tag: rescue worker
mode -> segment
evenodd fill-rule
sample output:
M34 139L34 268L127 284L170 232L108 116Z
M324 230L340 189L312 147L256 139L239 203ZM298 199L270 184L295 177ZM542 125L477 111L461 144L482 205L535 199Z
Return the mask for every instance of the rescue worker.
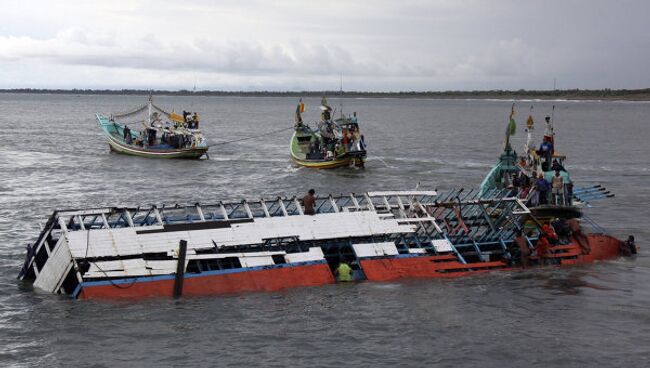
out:
M199 129L199 117L197 113L195 111L192 116L193 117L194 125L194 129Z
M339 282L349 282L353 280L352 275L352 269L345 261L341 261L335 271L335 273Z
M567 220L567 224L570 230L573 237L578 243L581 249L584 254L589 254L591 250L588 237L583 233L579 223L576 218L572 218Z
M554 175L551 180L552 192L553 204L564 204L564 182L563 178L560 174L560 170L556 170Z
M547 238L547 239L551 245L557 245L559 242L559 238L551 224L549 220L548 222L544 223L541 229L541 232L545 234Z
M536 250L539 261L539 265L542 266L546 263L547 255L549 246L550 246L547 236L545 232L541 231L536 245Z
M313 189L309 189L308 193L304 196L302 200L304 208L304 214L307 215L315 215L315 207L314 209L315 201L315 190Z
M352 123L356 123L354 124L358 123L357 114L356 112L353 112L353 115L351 119L350 119Z
M521 230L517 230L515 238L515 242L519 249L521 264L523 268L527 268L529 265L530 248L528 246L526 239L525 239Z
M129 127L125 125L123 131L124 139L127 144L131 144L132 142L132 138L131 131Z
M538 193L539 196L538 201L539 205L543 205L548 204L548 194L549 184L544 177L545 176L541 173L540 173L536 182L535 181L535 186L536 190L539 194Z

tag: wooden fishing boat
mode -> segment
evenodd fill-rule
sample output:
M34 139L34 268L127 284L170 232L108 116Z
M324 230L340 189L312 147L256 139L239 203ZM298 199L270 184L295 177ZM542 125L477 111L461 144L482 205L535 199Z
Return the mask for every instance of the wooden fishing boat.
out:
M107 116L96 114L97 120L106 138L112 152L143 157L158 158L173 158L198 159L207 154L208 148L207 142L199 128L199 119L197 114L185 113L181 116L173 112L167 112L153 104L151 96L148 103L129 112ZM120 123L115 119L132 117L142 113L148 109L148 117L129 123Z
M506 133L503 152L500 156L498 161L488 173L481 184L481 190L487 190L493 188L505 189L509 188L521 193L526 186L529 192L523 194L523 198L531 209L532 213L543 218L565 217L570 218L583 216L582 208L588 205L592 201L615 196L600 185L594 185L583 187L575 186L570 174L565 166L566 156L558 152L555 148L556 139L551 116L546 116L546 125L542 143L538 149L534 148L532 134L534 130L534 121L531 114L528 118L526 130L527 136L523 155L519 156L510 144L510 136L515 133L514 104ZM536 190L535 182L541 176L550 184L556 174L562 179L562 189L555 195L550 187L544 197L540 197L540 192Z
M442 193L434 191L392 191L322 197L315 200L316 215L306 215L297 197L180 206L116 207L66 210L55 211L49 218L35 242L27 247L27 253L19 278L38 289L82 299L162 297L186 295L190 296L259 291L272 291L295 287L316 286L336 283L335 271L345 262L352 268L352 280L383 281L405 278L451 278L493 271L505 271L521 267L515 251L514 238L531 212L519 199L505 196L508 191L492 189L485 192L461 189ZM593 252L583 255L575 241L552 247L545 263L560 266L586 263L618 256L622 242L608 235L589 234ZM538 235L525 236L526 244L534 254ZM536 254L530 260L532 268L540 264Z
M349 116L342 115L337 119L331 119L332 108L327 105L327 101L324 97L321 104L322 115L317 128L312 128L303 122L301 114L304 110L304 105L301 101L296 109L295 122L295 130L292 136L289 150L293 161L298 165L311 168L333 168L347 166L363 167L367 153L364 136L360 132L356 114Z

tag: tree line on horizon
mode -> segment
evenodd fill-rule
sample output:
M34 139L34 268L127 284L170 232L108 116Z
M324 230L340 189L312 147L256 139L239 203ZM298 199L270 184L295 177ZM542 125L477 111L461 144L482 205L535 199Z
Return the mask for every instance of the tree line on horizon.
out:
M489 98L493 97L500 98L548 97L571 98L604 98L631 97L650 98L650 88L640 89L575 89L553 90L479 90L417 91L380 92L364 91L335 91L331 90L317 91L230 91L208 90L192 91L183 89L174 91L166 90L122 89L118 90L104 89L48 89L26 88L16 88L14 89L0 89L0 93L64 94L89 95L93 94L108 95L140 95L205 96L263 96L292 97L296 96L305 97L335 96L352 97L398 97L469 98L473 97L482 98Z

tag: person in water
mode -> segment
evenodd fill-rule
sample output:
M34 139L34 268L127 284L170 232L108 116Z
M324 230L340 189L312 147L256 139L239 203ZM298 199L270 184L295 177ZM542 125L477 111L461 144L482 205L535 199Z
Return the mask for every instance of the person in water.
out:
M546 263L547 255L550 245L548 238L545 232L544 231L540 231L539 237L536 246L536 250L539 262L539 265L542 266Z
M523 235L523 232L520 230L516 230L516 235L514 240L519 249L520 257L521 264L523 268L527 268L529 265L530 248L528 246L527 241Z
M339 282L349 282L353 280L352 275L352 269L345 261L341 261L335 271L335 273Z
M637 248L635 244L635 239L633 235L630 235L626 241L620 243L620 251L623 256L629 256L637 254Z
M572 217L571 219L567 220L567 224L570 230L573 237L578 243L581 249L584 254L589 254L591 250L588 237L584 234L577 219Z
M544 224L541 229L541 230L546 236L548 240L551 245L555 245L559 243L559 238L554 229L549 220L549 222L544 223Z
M308 193L304 196L302 200L304 208L304 214L307 215L315 215L315 207L314 209L315 201L315 190L313 189L309 189Z

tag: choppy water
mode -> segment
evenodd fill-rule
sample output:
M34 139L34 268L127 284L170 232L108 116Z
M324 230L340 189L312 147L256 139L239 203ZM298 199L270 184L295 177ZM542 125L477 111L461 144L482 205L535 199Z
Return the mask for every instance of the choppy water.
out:
M615 198L597 204L588 214L617 237L635 234L642 253L635 260L622 259L580 267L490 274L456 280L424 280L389 283L363 283L221 297L170 299L118 303L74 301L64 297L36 293L15 280L24 256L24 246L38 234L38 227L55 208L127 204L208 202L218 200L301 194L312 186L320 194L381 189L411 189L419 180L421 188L476 187L496 159L511 103L506 101L345 99L346 112L357 111L369 146L369 159L365 170L310 171L293 167L288 158L289 132L211 148L209 161L161 161L110 154L94 118L94 112L121 111L143 103L146 97L18 95L0 94L0 366L343 366L576 366L650 366L650 269L647 220L650 195L650 104L629 102L519 102L519 129L514 144L518 149L523 143L522 127L530 104L539 123L555 103L557 146L570 157L567 165L578 184L601 183L617 194ZM232 140L275 130L290 125L296 101L292 98L258 98L160 97L158 105L199 111L203 118L203 130L212 142ZM316 119L318 99L306 99L309 120Z

